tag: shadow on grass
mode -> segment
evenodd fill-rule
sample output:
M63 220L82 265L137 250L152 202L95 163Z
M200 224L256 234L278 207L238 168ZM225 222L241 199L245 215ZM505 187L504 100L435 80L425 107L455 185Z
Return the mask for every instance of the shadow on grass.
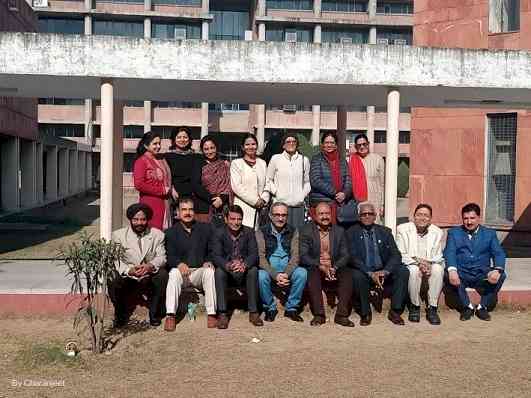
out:
M29 249L40 244L72 235L93 224L99 218L99 206L93 203L99 196L97 192L91 192L83 196L70 198L66 200L55 202L46 206L7 216L0 219L2 226L0 230L0 255L7 253L24 249ZM20 257L27 258L53 258L57 255L55 247L41 249L34 254L30 252ZM10 229L9 223L13 224L13 229Z

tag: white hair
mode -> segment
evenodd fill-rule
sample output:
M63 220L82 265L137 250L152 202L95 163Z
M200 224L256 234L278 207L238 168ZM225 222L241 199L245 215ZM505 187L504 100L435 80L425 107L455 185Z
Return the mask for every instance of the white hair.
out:
M360 213L362 208L365 207L371 207L373 211L375 211L375 207L373 203L368 201L366 201L358 203L357 210L358 208L358 213Z

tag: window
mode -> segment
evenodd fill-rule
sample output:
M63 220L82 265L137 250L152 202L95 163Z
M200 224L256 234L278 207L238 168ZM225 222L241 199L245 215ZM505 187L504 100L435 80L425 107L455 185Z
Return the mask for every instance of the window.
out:
M185 32L185 39L201 39L201 26L198 24L187 24L165 23L152 23L152 38L171 39L176 39L176 30L179 35L181 29Z
M268 9L274 9L295 10L313 10L313 0L267 0L266 4Z
M379 14L413 14L413 2L401 2L397 3L393 2L377 2L377 8L376 12Z
M85 137L84 125L80 124L52 124L41 123L39 126L39 131L43 136L54 137Z
M313 29L305 27L297 27L271 26L267 26L266 31L266 41L286 41L286 35L289 33L296 33L297 38L296 41L309 43L313 42Z
M516 31L520 30L520 0L489 0L489 32L496 33Z
M155 5L169 5L188 6L201 6L201 0L152 0L152 4Z
M126 107L143 107L144 105L144 101L136 100L128 100L123 102L123 106ZM101 102L100 103L101 105Z
M105 2L120 3L124 3L143 4L144 1L142 0L98 0L98 2Z
M158 108L182 108L186 109L191 108L195 109L197 108L201 108L201 103L197 102L172 101L153 101L151 106Z
M150 131L154 132L159 133L162 139L170 139L173 131L176 129L176 126L152 126ZM201 129L202 128L198 127L187 126L187 127L191 134L193 140L194 139L200 139L201 133Z
M38 99L38 103L44 105L84 105L84 99L76 99L58 98L52 97L50 98L40 98Z
M123 155L123 172L128 173L132 173L133 171L134 163L136 159L136 153L124 152Z
M142 138L144 134L144 128L143 126L135 125L125 125L127 126L123 126L123 138Z
M46 33L73 34L84 34L84 20L77 18L61 18L43 17L39 17L38 26L39 28L39 32Z
M293 105L295 109L291 110L291 105L289 104L284 105L272 104L267 104L266 106L266 110L277 111L296 111L300 112L302 111L311 112L312 110L312 106L310 105Z
M209 103L209 111L219 112L234 111L248 111L249 109L249 105L247 104L219 104Z
M134 21L110 20L93 20L93 35L112 35L119 36L144 37L144 23L141 21L136 22Z
M408 131L399 131L399 143L402 144L410 144L410 132Z
M368 12L368 1L360 0L322 0L322 11L345 12Z
M487 222L496 224L514 222L515 192L517 115L513 113L508 114L496 114L488 115L487 150L487 170L486 193L486 205L485 218Z
M374 143L386 143L386 131L375 131L374 136ZM410 144L410 131L399 131L399 143L402 144Z
M210 24L209 31L209 38L212 40L245 40L245 31L250 29L250 2L241 0L234 0L230 1L222 0L210 0L210 12L213 16L213 20Z
M386 143L386 131L375 131L374 134L374 143Z
M412 38L413 34L411 29L377 29L377 43L379 39L386 39L388 44L392 45L393 44L403 44L412 45Z
M347 38L351 39L352 43L368 43L369 31L366 29L342 29L322 28L322 43L341 43L343 38Z

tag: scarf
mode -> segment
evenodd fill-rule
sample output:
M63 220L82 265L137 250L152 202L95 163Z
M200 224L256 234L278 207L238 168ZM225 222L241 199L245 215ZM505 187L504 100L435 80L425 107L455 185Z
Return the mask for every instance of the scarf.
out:
M191 148L187 149L184 150L179 148L180 147L174 146L176 147L172 150L177 154L182 155L186 155L193 154L194 152Z
M221 194L231 195L230 170L228 163L226 161L218 159L210 163L205 164L202 169L202 184L209 193L213 195L223 195Z
M339 154L337 150L330 153L324 152L323 151L323 155L327 161L329 165L330 171L331 173L332 183L337 193L341 191L343 187L341 175L340 164Z
M368 198L368 191L366 173L364 165L362 160L358 153L355 153L351 155L349 163L351 173L353 194L358 202L365 202Z

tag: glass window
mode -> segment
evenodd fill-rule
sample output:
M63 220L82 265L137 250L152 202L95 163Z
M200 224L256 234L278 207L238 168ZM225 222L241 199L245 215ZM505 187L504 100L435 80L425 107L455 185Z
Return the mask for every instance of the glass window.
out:
M128 173L132 173L135 160L136 160L136 153L124 152L123 155L123 172Z
M496 33L516 31L520 30L520 0L491 0L489 3L489 32Z
M123 102L123 106L126 107L143 107L144 105L144 101L136 100L128 100Z
M266 26L266 41L286 41L286 35L289 33L296 33L297 37L297 42L304 42L309 43L313 42L313 29L306 27L297 27L289 26L291 27L283 26Z
M38 101L39 104L48 105L84 105L84 99L78 99L58 98L52 97L50 98L39 98Z
M84 129L84 125L80 124L50 124L43 123L39 124L39 133L44 136L55 137L85 137Z
M377 13L382 14L413 14L413 2L377 2Z
M209 103L209 111L220 112L241 111L248 111L249 109L249 105L247 104L219 104Z
M125 125L127 126L123 126L123 137L126 138L142 138L144 134L144 128L143 126L135 125Z
M152 0L152 4L155 5L169 5L188 6L201 6L201 0Z
M63 18L47 17L41 16L38 21L39 27L39 32L46 33L73 34L84 34L84 20L79 18Z
M152 38L171 39L175 39L176 35L176 31L180 34L179 30L185 30L185 39L201 39L201 26L198 24L188 24L166 23L152 23Z
M374 143L386 143L386 131L375 131L374 134Z
M344 29L322 28L322 43L341 43L343 39L347 39L349 42L362 44L363 43L368 43L369 33L368 29Z
M409 144L410 142L410 131L399 131L399 143L402 144ZM374 142L377 143L386 143L386 131L375 131L374 138Z
M364 0L322 0L322 11L347 12L367 12L368 8L368 1Z
M267 0L266 4L268 9L277 9L298 10L313 10L313 0Z
M507 114L494 114L488 115L487 158L487 166L486 207L485 218L487 222L496 224L503 223L514 222L515 193L516 159L517 119L517 113L509 113Z
M201 103L197 102L174 101L152 101L152 105L153 107L162 108L183 108L185 109L192 108L194 109L201 108Z
M211 40L245 40L245 31L250 29L249 26L249 11L235 11L213 10L210 12L214 18L210 25L209 36Z
M119 36L144 37L144 23L141 21L133 21L111 20L93 20L93 34L98 35L112 35Z
M398 45L406 44L407 45L412 45L412 41L413 35L411 29L377 29L377 44L384 44L382 43L393 45L393 44ZM380 41L384 39L384 42Z

